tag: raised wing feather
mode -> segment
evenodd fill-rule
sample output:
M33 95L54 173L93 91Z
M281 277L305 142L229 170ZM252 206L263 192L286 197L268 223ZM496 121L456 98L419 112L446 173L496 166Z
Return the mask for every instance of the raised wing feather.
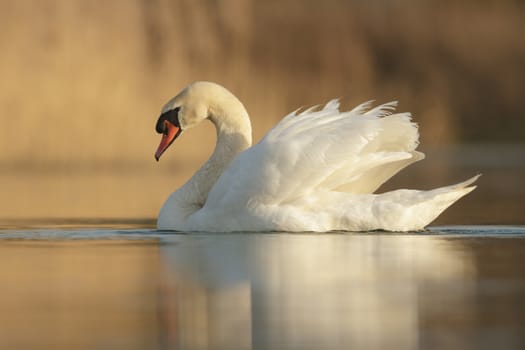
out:
M319 110L309 109L301 113L293 113L285 117L257 144L240 154L231 164L219 179L208 196L207 205L225 205L229 203L244 204L250 201L271 205L292 202L316 191L339 190L355 193L372 193L384 182L404 167L423 158L423 154L415 151L418 144L418 133L416 124L412 122L409 113L391 114L396 106L395 102L384 104L369 110L370 102L365 103L348 112L339 112L339 104L337 100L332 100Z

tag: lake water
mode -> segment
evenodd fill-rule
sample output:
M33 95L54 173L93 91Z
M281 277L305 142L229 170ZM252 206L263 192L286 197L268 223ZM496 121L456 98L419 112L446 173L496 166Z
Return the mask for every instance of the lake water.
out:
M85 224L5 226L0 233L0 349L521 349L525 348L525 226L461 226L433 227L422 233L398 234L382 232L358 233L297 234L275 233L245 234L179 234L152 230L147 224L133 223L124 226Z

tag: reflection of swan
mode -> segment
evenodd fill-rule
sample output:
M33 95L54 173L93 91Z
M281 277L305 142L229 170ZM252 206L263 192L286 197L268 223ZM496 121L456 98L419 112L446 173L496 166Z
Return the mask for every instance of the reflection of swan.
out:
M369 104L365 103L348 112L339 112L337 100L331 101L318 112L311 109L298 114L292 113L275 126L257 145L251 147L251 127L249 117L242 103L226 89L214 83L198 82L190 85L165 105L156 126L157 132L164 134L155 156L157 159L181 133L208 119L214 123L217 130L217 144L212 156L183 187L170 195L159 215L157 227L187 231L315 231L348 230L353 231L382 229L398 231L420 230L451 204L475 188L472 184L477 176L459 184L428 191L401 190L378 194L372 194L379 186L403 168L423 158L423 154L415 150L418 143L418 132L408 113L390 114L396 103L389 103L369 110Z
M164 275L162 318L168 319L165 332L175 334L173 348L248 349L414 349L428 343L422 338L426 333L429 318L435 327L444 324L452 335L458 336L458 330L450 328L450 320L443 318L443 300L453 307L453 315L472 316L472 305L465 301L472 296L473 277L476 272L470 251L461 245L461 241L432 236L309 234L221 234L197 236L164 235L160 246Z

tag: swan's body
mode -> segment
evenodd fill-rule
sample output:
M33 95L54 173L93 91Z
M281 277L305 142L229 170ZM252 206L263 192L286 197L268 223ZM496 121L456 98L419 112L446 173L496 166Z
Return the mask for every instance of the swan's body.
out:
M217 128L217 143L214 153L186 184L169 196L158 217L158 228L185 231L328 231L335 230L358 231L376 230L405 231L422 229L454 202L474 189L473 183L477 176L459 184L427 191L400 190L379 194L372 193L383 183L403 168L425 157L415 150L418 144L418 130L408 113L391 114L397 104L389 103L372 109L365 103L348 112L340 112L338 101L331 101L321 109L290 114L281 121L258 143L251 147L251 127L248 114L240 101L226 89L214 83L198 82L192 84L166 104L157 124L157 132L165 134L156 154L157 159L181 132L209 118Z

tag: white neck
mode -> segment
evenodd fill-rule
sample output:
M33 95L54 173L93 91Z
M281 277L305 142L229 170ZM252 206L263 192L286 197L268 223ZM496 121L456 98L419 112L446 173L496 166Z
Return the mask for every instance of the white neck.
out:
M247 134L241 131L234 132L226 131L221 127L222 125L218 123L214 123L216 127L217 135L217 139L215 148L211 156L201 168L181 187L179 191L184 192L185 202L189 204L194 205L201 208L206 201L209 192L215 183L236 155L248 148L251 144L251 127Z
M225 104L210 105L208 119L214 123L217 135L217 142L213 153L206 163L180 188L170 196L163 207L159 216L159 222L166 220L181 225L186 218L204 206L209 192L220 176L229 165L236 155L251 146L252 139L251 132L251 126L248 114L241 102L235 99Z

